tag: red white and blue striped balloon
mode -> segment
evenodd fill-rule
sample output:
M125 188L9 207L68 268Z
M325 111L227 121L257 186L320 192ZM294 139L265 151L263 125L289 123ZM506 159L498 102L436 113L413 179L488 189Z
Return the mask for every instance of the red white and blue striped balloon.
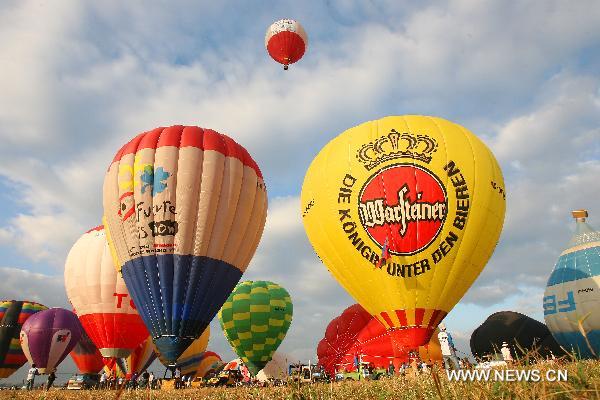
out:
M256 163L244 148L230 138L214 131L193 126L174 126L166 128L158 128L138 135L118 151L105 177L103 195L105 222L117 269L121 271L127 287L163 361L172 367L183 352L207 327L240 279L255 251L261 236L266 218L267 196L262 175Z

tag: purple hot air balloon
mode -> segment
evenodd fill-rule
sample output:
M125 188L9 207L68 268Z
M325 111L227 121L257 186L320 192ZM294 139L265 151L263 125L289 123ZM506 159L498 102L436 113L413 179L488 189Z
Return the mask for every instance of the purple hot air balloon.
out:
M57 365L68 355L78 342L81 336L81 325L76 315L70 311L59 308L52 308L47 310L38 312L30 317L23 325L20 335L21 346L27 358L31 364L35 364L41 374L45 374L56 370Z

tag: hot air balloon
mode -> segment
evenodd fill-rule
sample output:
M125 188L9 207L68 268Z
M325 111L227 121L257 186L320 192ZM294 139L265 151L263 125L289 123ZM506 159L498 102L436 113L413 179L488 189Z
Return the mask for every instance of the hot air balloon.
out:
M409 360L409 353L412 349L411 345L406 343L408 337L406 330L389 330L359 305L355 304L345 310L342 314L331 321L327 327L325 337L318 343L317 352L319 362L332 377L337 370L344 369L348 371L355 369L354 358L359 355L362 361L368 362L377 368L387 368L391 360L396 367ZM442 360L441 350L437 337L434 333L429 343L418 348L420 359L427 362L437 362Z
M202 354L197 370L196 377L204 377L211 373L215 372L224 366L224 363L219 355L211 351L206 351Z
M274 379L284 380L288 373L288 366L292 363L292 359L287 355L276 352L273 356L271 360L265 366L256 376L259 381L264 382Z
M307 35L303 27L297 21L290 19L283 19L273 23L267 30L265 38L265 46L270 56L279 63L284 65L284 70L287 70L289 65L294 63L301 59L305 52L308 45L308 40Z
M192 343L177 360L177 366L180 370L183 376L190 375L196 376L198 368L201 362L209 340L210 334L210 328L208 325L207 327L201 336Z
M276 283L265 281L245 281L240 283L230 295L219 313L219 321L225 335L231 346L254 376L271 360L273 354L283 340L292 321L293 307L289 293L282 287Z
M138 373L138 375L144 372L157 357L154 346L152 342L152 339L149 335L146 340L145 340L133 350L129 356L123 359L124 362L122 370L128 374Z
M103 191L105 223L116 266L123 278L163 360L172 368L181 354L205 330L241 277L254 253L260 239L266 218L267 201L266 190L260 170L246 150L230 138L211 130L196 127L173 126L168 128L160 128L140 134L119 150L106 174Z
M369 322L373 318L360 304L354 304L346 309L337 317L332 320L328 325L326 329L324 338L319 343L317 349L317 354L320 364L332 375L335 369L335 365L347 354L349 349L353 346L359 333Z
M508 343L513 357L521 357L534 350L541 356L546 357L553 355L560 356L565 354L552 336L546 325L523 314L511 311L502 311L491 315L477 328L473 331L470 341L471 353L477 357L481 357L499 354L504 341Z
M19 335L23 324L30 316L37 312L48 309L47 307L39 303L27 301L3 300L0 303L0 378L7 378L24 364L28 360L22 350L19 339Z
M576 210L571 213L576 221L576 230L566 249L561 254L548 281L543 300L544 315L547 326L558 343L569 352L575 352L578 356L586 358L600 357L600 314L597 310L600 304L600 233L585 222L588 215L587 210Z
M86 332L98 348L103 357L110 359L123 358L127 356L148 337L148 331L138 313L122 278L115 269L103 226L99 226L87 232L78 239L71 249L66 260L64 274L66 291L69 300L75 309L81 323Z
M70 311L59 308L52 308L47 310L37 312L27 319L23 325L20 334L20 342L26 357L31 364L35 364L41 374L53 372L56 368L72 350L80 339L82 329L76 315Z
M320 259L343 287L371 314L387 328L406 330L409 345L415 348L428 342L436 327L459 300L479 274L494 250L503 224L505 205L505 194L501 171L492 153L476 136L461 126L440 118L421 116L395 116L368 122L348 130L329 142L314 159L305 176L301 197L303 222L308 237Z
M103 357L93 342L86 333L83 328L81 332L81 337L73 349L70 354L80 373L85 374L95 374L102 370L104 366Z
M242 378L242 382L249 382L252 378L250 371L248 367L242 359L238 358L233 360L224 365L222 370L224 371L233 370L237 370L241 372Z

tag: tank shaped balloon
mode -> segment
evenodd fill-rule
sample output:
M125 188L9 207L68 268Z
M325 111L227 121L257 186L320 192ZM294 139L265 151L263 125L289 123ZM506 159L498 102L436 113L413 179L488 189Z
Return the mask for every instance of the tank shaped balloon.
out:
M521 313L510 311L502 311L491 315L477 328L473 332L470 339L470 346L471 352L475 357L482 358L488 356L499 355L503 342L508 342L513 358L522 357L535 350L541 357L549 357L553 355L557 357L565 354L552 336L546 325Z
M575 352L578 356L586 358L600 358L600 314L597 309L600 305L600 233L585 222L588 215L587 210L577 210L572 212L576 222L575 232L566 249L561 254L548 281L543 300L544 315L546 324L559 344L569 352Z
M39 303L28 301L2 300L0 303L0 378L7 378L24 365L27 359L21 347L19 335L23 324L29 317L38 312L47 309L47 307Z
M290 19L283 19L273 23L267 30L265 37L265 46L270 56L276 61L284 66L284 70L287 70L289 65L294 63L301 59L307 49L308 43L307 35L303 27L297 21Z
M76 315L70 311L59 308L52 308L33 314L23 325L20 335L20 339L23 350L30 364L35 364L41 374L45 374L55 371L57 367L71 351L79 341L82 328Z
M439 323L462 297L485 266L496 245L503 225L505 209L505 194L502 174L496 159L483 142L465 128L441 118L409 115L388 117L351 128L330 141L314 159L305 176L301 198L301 211L306 232L314 250L339 283L371 314L387 328L405 330L414 349L427 343Z
M148 337L148 332L141 317L138 313L123 279L120 274L116 271L103 226L98 226L88 231L79 238L72 247L66 259L64 272L65 286L67 296L84 329L99 350L103 357L113 359L126 357Z
M178 358L191 343L199 337L217 313L247 268L261 237L266 218L267 206L266 189L260 169L245 149L229 137L208 129L191 126L160 127L138 135L118 151L105 177L103 191L105 226L117 270L121 272L126 285L162 359L173 369Z
M237 285L235 289L230 295L218 315L220 324L227 339L233 349L254 376L270 361L274 353L283 340L291 324L293 312L293 307L289 293L282 287L275 283L267 281L244 281Z

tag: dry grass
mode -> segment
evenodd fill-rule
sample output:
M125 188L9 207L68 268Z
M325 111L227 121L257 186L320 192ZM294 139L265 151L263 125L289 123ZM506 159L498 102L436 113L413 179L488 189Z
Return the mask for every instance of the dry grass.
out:
M520 365L511 367L515 369L538 369L543 377L548 369L563 369L568 371L568 380L564 382L548 382L544 380L537 382L449 382L444 371L436 370L428 374L422 374L415 377L400 377L388 378L377 381L347 382L266 388L201 388L172 391L124 391L120 397L124 400L135 399L154 399L158 400L183 399L278 399L300 400L311 399L481 399L600 399L600 361L580 361L547 363L533 363L523 360ZM44 399L102 400L117 398L117 391L95 391L69 392L62 390L54 390L49 392L36 392L6 391L0 392L0 398L25 400Z

